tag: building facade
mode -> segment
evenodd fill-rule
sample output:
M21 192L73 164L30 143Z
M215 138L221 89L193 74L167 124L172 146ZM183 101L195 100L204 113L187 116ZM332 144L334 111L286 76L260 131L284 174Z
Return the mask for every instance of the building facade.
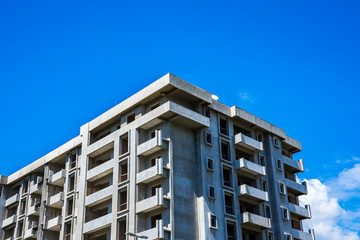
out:
M310 206L299 206L298 196L308 193L306 183L297 182L295 174L304 171L303 160L294 161L292 155L301 150L301 143L287 136L285 131L235 106L229 107L216 100L213 95L171 74L168 74L80 128L80 135L34 162L9 176L0 176L0 239L44 239L49 240L136 239L125 233L130 232L153 239L165 239L188 240L196 239L293 240L314 240L314 231L303 232L302 220L311 218Z

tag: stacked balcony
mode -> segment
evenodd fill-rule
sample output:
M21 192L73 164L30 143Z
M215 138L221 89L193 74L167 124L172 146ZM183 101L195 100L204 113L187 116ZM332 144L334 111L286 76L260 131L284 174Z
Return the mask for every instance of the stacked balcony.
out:
M11 225L16 223L17 216L15 214L3 220L2 224L2 228L5 228Z
M112 159L111 159L107 161L98 166L95 167L91 169L87 172L87 180L92 182L97 180L109 174L113 171L113 163Z
M303 172L304 170L303 160L301 159L298 161L293 160L293 159L283 155L282 158L283 163L285 167L285 168L289 169L290 172L296 173Z
M86 206L90 207L104 202L112 198L112 194L113 186L111 185L96 192L91 194L85 198L85 206Z
M5 207L7 207L19 201L20 197L21 196L17 193L11 197L7 199L6 199L5 203Z
M108 213L108 214L92 220L84 224L83 229L83 233L89 233L103 229L111 225L112 218L112 214L110 213Z
M243 214L242 212L242 219L241 223L242 227L250 230L259 232L265 229L270 229L271 227L271 221L269 218L263 217L253 213L248 212L244 212Z
M305 232L300 230L292 229L292 233L291 231L292 236L294 239L307 240L315 240L315 235L313 230L311 229L310 228L309 233Z
M61 209L63 204L64 198L64 192L60 192L48 198L48 199L46 203L47 206L50 207L54 208Z
M241 159L236 160L235 164L235 168L237 172L241 173L243 175L253 178L258 178L266 175L265 167L250 161L244 158L239 158Z
M30 189L29 193L32 194L41 194L42 190L41 186L43 185L40 183L35 183L37 184L33 184L30 188Z
M308 219L312 218L311 217L310 205L305 205L305 208L297 205L295 204L289 203L288 209L292 214L293 215L297 217L301 220Z
M37 237L37 227L35 228L36 227L32 228L31 228L25 231L24 235L24 239L36 239Z
M140 156L147 156L158 151L166 148L162 139L162 135L160 130L157 130L155 133L155 137L141 144L137 147L137 154Z
M163 159L161 158L157 158L155 161L155 166L149 168L137 174L137 184L147 184L153 181L159 180L160 179L167 178L167 173L164 169Z
M30 216L39 216L40 214L40 204L35 204L37 205L34 205L28 208L27 215Z
M307 193L307 186L305 181L301 183L299 183L290 179L287 179L286 177L285 181L286 187L297 196L304 195L308 194Z
M60 232L62 221L62 217L60 216L56 216L58 217L55 217L46 221L44 228L47 230L53 231Z
M237 193L238 191L238 198L243 201L246 202L257 205L263 202L265 202L269 200L268 197L268 193L259 189L253 187L245 184L238 186Z
M157 188L156 190L156 194L153 196L145 199L136 203L136 213L147 213L156 210L166 208L168 207L168 202L165 198L164 200L163 191L163 189L161 188Z
M65 178L66 176L66 170L63 169L53 174L49 177L48 183L52 185L57 185L55 186L63 187Z
M256 152L263 151L263 143L256 140L250 137L249 137L242 133L239 133L235 135L235 145L241 147L245 148L252 151L252 152Z
M149 229L139 233L139 234L137 235L146 236L150 239L154 239L155 240L160 239L164 239L164 235L163 220L156 220L156 227L154 228Z

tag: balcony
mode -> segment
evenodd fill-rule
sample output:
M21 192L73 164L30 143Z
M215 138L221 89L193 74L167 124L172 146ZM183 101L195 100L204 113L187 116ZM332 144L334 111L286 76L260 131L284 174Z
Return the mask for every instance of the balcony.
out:
M150 239L164 239L164 233L163 224L163 220L156 220L156 227L154 228L149 229L139 233L138 235L146 236Z
M302 240L315 240L315 237L314 230L312 229L309 230L309 233L301 231L301 230L292 229L291 233L293 238L294 238Z
M60 232L62 222L62 218L61 216L57 216L57 217L51 219L45 222L45 224L44 228L51 231L55 231Z
M304 181L301 183L299 183L295 181L289 179L285 179L285 183L287 188L291 190L296 196L307 194L307 185L305 181Z
M290 158L283 155L282 157L283 163L285 166L285 167L289 168L290 171L294 173L303 172L304 170L303 160L301 159L298 161L296 161Z
M107 175L113 171L113 159L111 159L107 161L98 166L93 168L87 172L87 180L92 182L103 177Z
M269 218L263 217L249 212L245 212L243 213L242 214L242 219L241 223L242 227L255 231L259 232L263 230L263 229L267 229L271 228L271 221Z
M288 208L291 213L296 216L301 220L305 219L309 219L311 218L311 214L310 205L305 205L305 208L299 206L291 203L290 202Z
M28 208L27 215L29 216L33 216L31 215L35 216L39 216L40 214L40 204L36 205L35 205Z
M151 154L162 149L166 149L165 148L162 138L161 134L162 135L160 130L157 130L155 133L155 137L141 144L137 147L137 154L140 156L146 156Z
M210 125L210 119L198 113L171 101L168 101L155 109L147 113L137 120L139 122L139 126L143 129L148 129L162 122L167 121L171 121L185 126L192 129L204 128L208 128Z
M90 207L95 205L106 201L112 198L112 196L113 186L111 185L94 193L90 195L85 198L85 206Z
M26 230L24 234L24 239L36 239L37 237L37 228L29 228L31 229Z
M29 193L32 194L41 194L42 190L42 184L37 183L33 185L30 187L30 189Z
M151 211L163 208L167 208L168 207L168 203L167 202L164 198L163 193L163 189L161 188L157 188L156 190L156 194L153 196L143 200L136 203L136 213L147 213Z
M238 186L238 198L243 201L246 202L258 204L264 202L268 201L268 193L259 189L255 188L245 184Z
M61 209L63 204L64 198L64 193L62 192L60 192L48 198L46 206L47 205L49 207L60 209Z
M243 147L252 151L255 152L263 151L263 143L256 140L241 133L239 133L235 135L235 145L242 147Z
M2 224L2 228L4 228L10 226L11 224L15 224L16 223L16 219L17 219L16 215L12 215L12 216L7 218L3 220Z
M140 183L146 184L150 182L155 181L162 178L166 178L167 177L167 173L168 172L164 171L163 159L161 158L157 158L155 164L155 166L149 168L137 174L137 184L142 184Z
M108 214L103 216L88 222L84 224L83 229L83 233L90 233L99 230L103 229L111 225L112 218L112 214L110 213Z
M21 196L17 193L11 197L7 199L6 199L5 203L5 207L7 207L19 201L20 197Z
M50 176L48 182L49 184L58 186L63 187L64 185L64 180L66 176L66 171L63 169L55 173Z
M235 161L235 168L238 172L243 174L247 176L251 176L257 178L261 177L266 175L265 168L265 167L245 159L246 158L242 158Z

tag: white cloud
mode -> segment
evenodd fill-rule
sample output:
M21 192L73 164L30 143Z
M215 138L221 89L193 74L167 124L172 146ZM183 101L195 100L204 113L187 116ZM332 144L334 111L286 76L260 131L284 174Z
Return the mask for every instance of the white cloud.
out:
M304 225L305 229L314 228L316 237L317 240L336 240L340 239L353 240L360 240L358 233L360 230L360 209L356 209L352 211L345 210L340 204L339 196L347 200L359 197L358 191L360 188L360 164L356 164L350 169L345 169L339 174L337 178L325 183L323 183L317 179L306 180L308 187L308 195L300 197L300 202L302 205L306 204L310 204L312 213L312 219L304 221ZM346 199L342 195L346 194Z
M245 100L250 100L250 95L248 93L244 92L240 92L239 95L241 99L247 101Z

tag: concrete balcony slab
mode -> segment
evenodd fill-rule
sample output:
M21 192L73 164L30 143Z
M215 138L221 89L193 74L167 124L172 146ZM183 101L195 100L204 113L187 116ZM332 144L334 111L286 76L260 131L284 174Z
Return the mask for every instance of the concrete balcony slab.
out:
M310 205L305 205L305 208L291 203L290 202L288 208L292 215L293 215L297 216L300 220L309 219L311 218L311 214Z
M54 185L61 187L65 186L64 185L64 181L66 176L66 171L67 170L63 169L59 171L50 176L48 182L49 184Z
M103 229L111 225L112 218L112 214L110 213L108 214L103 216L95 219L84 224L83 229L83 233L89 233Z
M253 204L257 204L268 201L268 193L264 191L245 184L238 186L237 190L238 196L239 199L245 202L248 202Z
M301 183L299 183L289 179L285 179L285 183L287 188L297 196L304 195L308 194L307 193L307 186L305 181Z
M64 199L64 192L60 192L48 198L46 205L49 207L60 209L62 208Z
M300 230L292 229L291 233L293 238L299 239L302 240L315 240L315 238L314 231L312 229L308 231L310 232L308 233Z
M141 232L137 235L146 236L150 239L164 239L164 235L163 220L157 220L156 223L156 227Z
M2 228L4 228L16 223L17 216L16 215L12 215L12 216L7 218L3 220L2 224Z
M40 204L36 205L35 205L28 208L27 213L28 216L39 216L40 214Z
M255 152L263 151L263 143L256 140L241 133L235 135L235 145L238 146L243 147L252 151Z
M258 178L266 175L265 167L250 161L245 159L246 158L242 158L235 161L235 167L236 171L246 176L248 176L254 178Z
M105 176L113 171L113 159L111 159L106 162L94 168L93 168L87 172L87 180L91 182L95 181Z
M20 198L20 195L17 193L11 197L7 199L6 199L5 203L5 207L7 207L13 204L18 202Z
M149 168L137 174L137 184L142 184L140 183L146 184L159 179L166 178L167 178L167 172L165 169L164 171L163 160L162 158L158 158L157 157L155 166Z
M42 184L35 183L37 184L32 185L29 190L29 193L32 194L41 194L42 190Z
M95 205L106 201L112 198L112 196L113 186L111 185L90 195L85 198L85 206L90 207Z
M26 230L24 234L24 239L36 239L37 237L37 228L29 228L31 229Z
M162 135L160 130L157 130L155 133L155 137L141 144L137 147L137 154L140 156L146 156L151 154L162 149L164 149L166 148L164 143L162 139Z
M55 231L60 232L62 221L62 216L58 216L53 218L45 222L45 224L44 228L51 231Z
M288 157L284 156L282 156L282 160L285 167L290 169L290 171L294 173L303 172L304 170L303 160L301 159L298 161L296 161Z
M271 227L271 220L268 218L260 216L259 215L248 212L244 212L243 214L242 212L242 219L241 223L242 227L255 231L259 232L265 229L270 229Z
M136 213L147 213L156 210L169 207L168 206L168 201L164 199L163 193L163 189L161 188L157 188L156 190L156 194L153 196L143 200L136 203Z

